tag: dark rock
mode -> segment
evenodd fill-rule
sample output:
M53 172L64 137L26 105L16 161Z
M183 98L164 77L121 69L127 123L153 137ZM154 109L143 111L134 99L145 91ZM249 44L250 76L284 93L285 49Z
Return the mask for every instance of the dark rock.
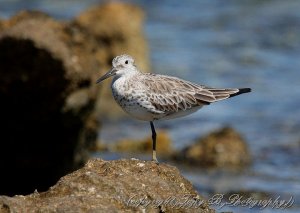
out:
M178 153L175 157L176 160L186 163L206 167L244 167L250 163L250 155L247 146L247 144L239 133L238 133L233 129L229 127L225 127L206 136L200 139L194 144L185 148L182 152Z
M26 194L31 192L35 189L45 190L56 182L61 176L83 164L87 158L89 150L95 146L99 124L96 116L100 114L96 105L101 99L99 90L100 86L95 84L96 79L111 66L111 59L114 55L118 45L124 47L123 52L132 45L136 48L140 37L134 42L135 38L130 37L130 43L125 39L115 44L115 37L108 33L114 23L114 17L119 14L112 14L110 25L103 24L106 37L101 36L101 32L91 33L90 28L103 21L100 14L95 19L84 22L75 21L67 22L58 22L44 13L23 11L10 19L0 22L0 75L0 96L1 100L0 113L2 120L0 124L1 134L0 169L1 173L0 194ZM134 16L135 10L127 10L128 6L124 4L118 4L118 9L122 10L122 14L130 13L127 18ZM135 20L141 24L135 28L141 27L143 21ZM139 52L140 57L145 56L144 52ZM90 12L85 12L87 17ZM128 24L133 20L127 20ZM102 101L108 105L108 101Z
M146 212L176 212L214 212L214 210L209 208L207 201L193 189L192 184L181 176L178 170L174 167L164 164L157 165L156 163L149 161L143 161L134 159L128 160L104 161L99 159L95 159L89 161L83 168L63 177L52 187L47 192L39 193L37 191L27 196L13 196L15 197L0 196L0 210L10 212L101 212L105 211L114 212ZM163 200L165 203L158 203Z
M64 174L82 164L87 154L87 150L96 140L98 126L96 118L93 114L93 109L96 97L94 82L97 70L91 68L92 64L83 68L85 57L80 57L88 53L87 49L82 49L82 55L77 55L71 43L72 35L66 33L68 26L58 22L44 14L35 12L22 12L8 21L5 29L0 35L0 71L1 75L0 84L0 96L1 100L0 113L3 120L0 125L2 146L0 157L0 168L3 172L0 187L0 193L10 194L21 193L28 193L36 188L44 190L54 183ZM16 177L22 177L22 181L11 180ZM95 65L97 60L93 59Z

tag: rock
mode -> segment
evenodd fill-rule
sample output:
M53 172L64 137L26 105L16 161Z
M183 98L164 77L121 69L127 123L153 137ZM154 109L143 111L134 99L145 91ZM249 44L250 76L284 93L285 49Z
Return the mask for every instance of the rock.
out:
M128 32L122 31L122 39L116 42L115 32L109 33L109 30L116 30L110 26L120 23L115 18L119 14L112 14L110 25L99 15L89 21L79 21L81 18L68 22L59 22L43 13L34 11L32 12L24 11L9 19L0 22L0 83L0 96L1 100L0 113L3 122L0 123L1 137L0 170L5 172L1 173L0 194L26 194L37 188L39 190L45 190L52 185L63 175L81 166L87 159L89 150L95 146L99 126L98 117L100 108L95 105L101 102L110 105L109 101L99 96L101 87L95 83L97 78L111 66L111 61L119 45L124 52L128 49L136 49L143 35L141 29L137 30L142 24L142 17L133 15L140 13L138 9L127 10L136 7L125 4L116 3L126 23L136 22L141 24L133 26L136 34L141 33L139 38L132 37L133 33L125 36ZM114 7L113 4L107 4L96 8L106 17L104 11L109 10L100 8ZM96 12L92 9L84 13L79 17L92 16ZM91 32L94 26L95 31L103 20L101 37L101 31ZM137 52L140 58L148 56L143 52ZM17 177L22 177L22 181L13 181ZM137 20L131 20L127 18L134 18Z
M105 211L114 212L146 212L185 212L216 212L209 207L207 201L193 189L192 184L183 177L176 168L165 164L158 165L150 161L143 161L134 159L128 160L124 160L106 161L98 159L92 159L84 167L70 174L63 177L53 186L48 191L41 193L35 192L26 196L16 196L12 197L4 196L0 196L0 206L1 212L101 212Z
M96 142L98 123L93 111L96 99L97 89L94 84L98 70L94 66L97 62L87 48L81 48L81 52L77 51L73 43L73 35L69 33L70 27L63 23L59 23L45 14L38 12L22 12L6 22L5 28L0 34L0 72L3 77L0 80L0 95L1 99L0 114L4 122L0 122L2 147L0 157L0 170L4 171L0 185L0 194L28 193L34 189L44 190L56 182L58 178L77 167L83 164L88 155L88 148ZM22 181L12 181L16 177L22 177Z
M118 2L112 2L96 7L94 7L82 13L75 19L74 24L80 26L91 35L97 39L97 45L102 48L95 52L95 56L101 58L105 58L105 62L107 62L109 66L102 67L107 71L111 68L111 60L117 55L123 54L125 53L133 56L138 67L144 71L149 71L149 62L147 42L143 31L144 17L144 12L138 7L134 5ZM111 79L101 83L103 86L103 90L100 95L107 101L101 101L102 99L97 103L97 108L101 108L101 112L98 112L101 117L118 117L125 114L117 104L110 104L114 101L111 94L110 86Z
M124 152L131 152L148 153L152 153L152 138L153 137L149 136L147 138L140 140L135 140L125 139L118 142L112 145L111 150L111 151ZM174 151L173 147L172 146L172 142L170 137L166 131L161 131L157 132L157 155L163 157L167 157L171 155Z
M248 150L247 145L242 136L233 129L229 127L225 127L206 136L200 139L194 144L183 149L183 151L175 156L175 159L182 162L206 167L242 167L248 165L250 162L250 155Z

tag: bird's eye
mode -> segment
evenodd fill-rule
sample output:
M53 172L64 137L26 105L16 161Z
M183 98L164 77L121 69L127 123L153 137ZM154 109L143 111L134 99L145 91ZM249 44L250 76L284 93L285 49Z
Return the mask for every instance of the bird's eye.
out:
M127 61L126 59L125 64L128 64L128 60Z

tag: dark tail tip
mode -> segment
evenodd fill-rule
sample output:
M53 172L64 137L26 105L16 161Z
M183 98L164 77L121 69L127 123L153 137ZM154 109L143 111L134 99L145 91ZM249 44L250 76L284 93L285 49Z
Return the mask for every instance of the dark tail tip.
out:
M251 88L239 88L239 92L236 94L239 94L251 92Z
M239 88L239 91L236 93L229 96L232 97L245 93L247 93L251 92L251 88Z

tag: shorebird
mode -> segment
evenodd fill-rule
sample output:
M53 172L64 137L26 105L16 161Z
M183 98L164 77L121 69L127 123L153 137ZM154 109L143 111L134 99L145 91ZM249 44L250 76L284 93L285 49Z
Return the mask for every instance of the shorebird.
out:
M112 61L112 69L98 79L96 83L99 83L108 78L114 75L111 85L112 93L115 100L121 107L123 110L136 119L150 122L152 133L152 142L153 146L152 155L152 160L158 163L156 155L156 132L153 122L157 120L170 119L185 116L195 112L204 106L214 102L230 98L241 94L250 92L251 88L215 88L197 84L175 77L164 75L149 73L142 73L135 64L133 57L125 54L115 57Z

